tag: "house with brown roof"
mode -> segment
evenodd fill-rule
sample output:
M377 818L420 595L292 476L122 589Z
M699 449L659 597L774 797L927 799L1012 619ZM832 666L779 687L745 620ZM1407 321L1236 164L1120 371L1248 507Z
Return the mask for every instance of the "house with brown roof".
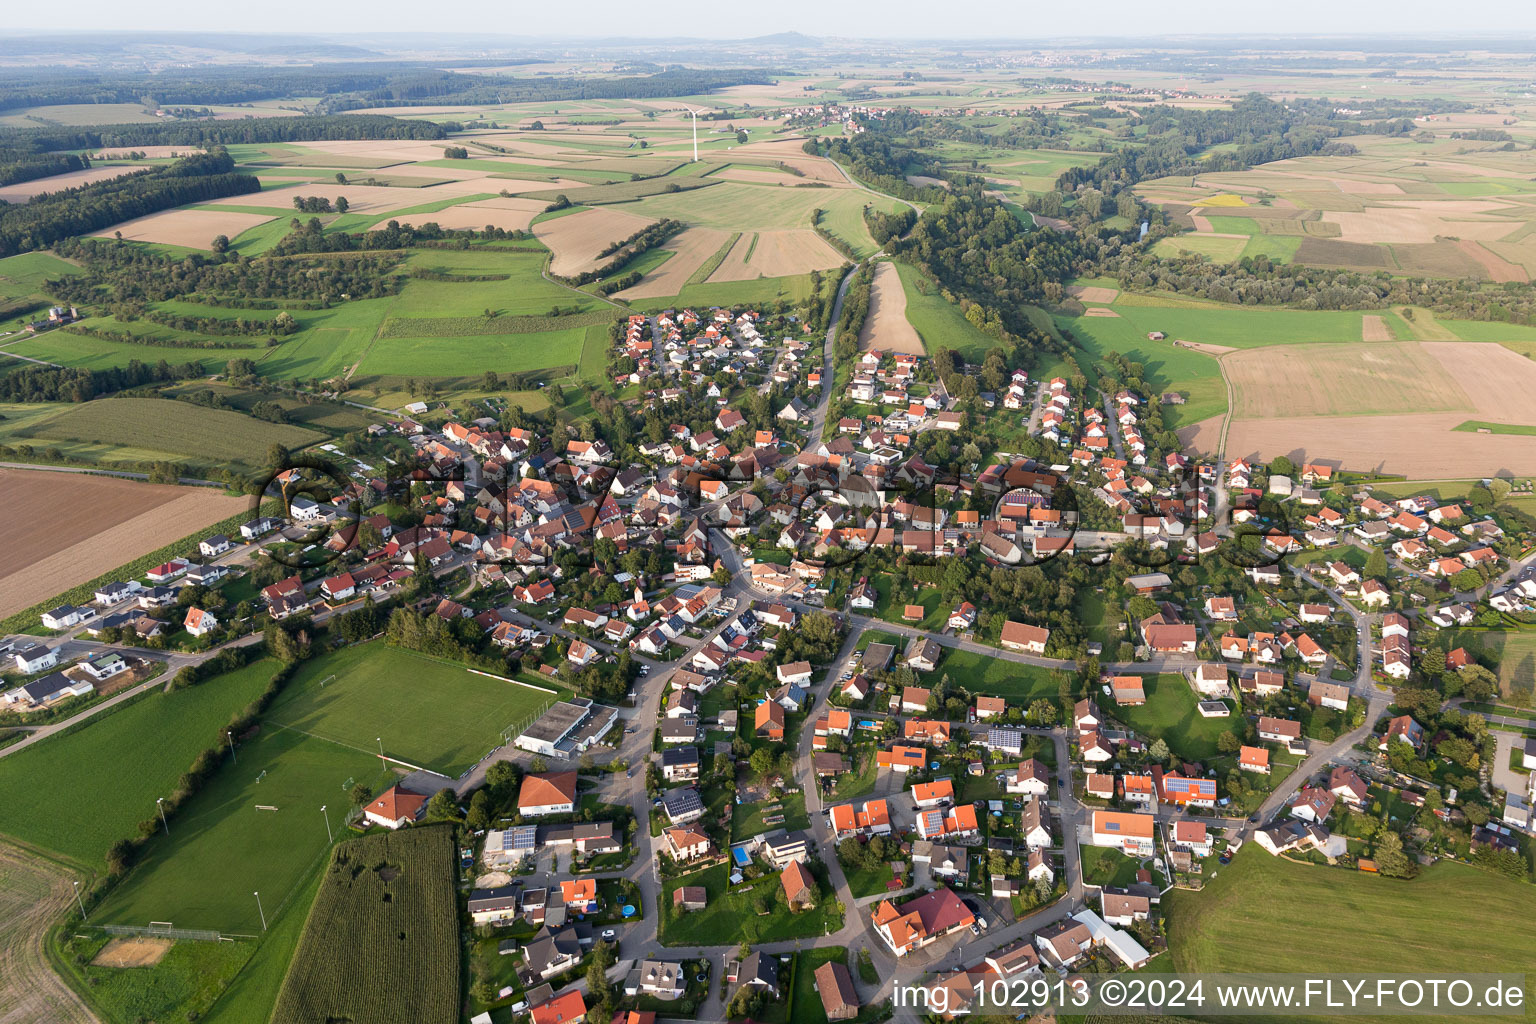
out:
M1006 713L1007 705L1005 699L1000 697L979 696L975 698L974 715L977 720L986 720Z
M1347 710L1350 688L1341 684L1323 682L1319 680L1312 683L1309 688L1307 701L1315 707L1324 707L1337 710Z
M1070 918L1049 924L1035 933L1035 942L1048 963L1068 968L1081 958L1093 945L1092 935L1086 925Z
M1023 653L1044 654L1049 636L1049 629L1009 620L1004 623L1000 638L1001 646L1005 649Z
M1292 801L1290 808L1291 816L1307 821L1320 824L1325 821L1335 804L1337 799L1333 793L1321 787L1310 786L1301 790Z
M1343 766L1335 766L1330 773L1328 789L1332 794L1352 807L1358 809L1364 806L1368 796L1368 786L1353 769Z
M898 957L928 945L949 934L971 926L976 918L958 896L947 887L941 887L898 906L889 900L881 902L871 916L876 933Z
M781 872L780 879L788 903L791 908L804 908L814 906L817 893L816 884L813 877L800 861L793 861Z
M1151 900L1146 896L1106 888L1101 891L1101 917L1107 924L1124 927L1128 927L1138 921L1146 920L1150 915Z
M859 1014L860 1006L857 994L847 967L841 961L830 961L819 966L814 973L816 991L821 999L825 1016L831 1021L851 1019Z
M1033 757L1022 762L1014 772L1007 774L1005 788L1008 793L1032 796L1045 796L1049 790L1050 779L1048 770L1042 762Z
M1276 718L1268 716L1261 716L1258 721L1257 728L1259 737L1265 740L1289 745L1301 739L1301 722Z
M695 911L704 909L707 905L708 899L708 893L706 888L702 886L681 886L673 892L673 903L675 908L685 911Z
M918 714L925 713L931 697L931 691L926 688L909 686L903 688L899 707L901 712L909 714Z

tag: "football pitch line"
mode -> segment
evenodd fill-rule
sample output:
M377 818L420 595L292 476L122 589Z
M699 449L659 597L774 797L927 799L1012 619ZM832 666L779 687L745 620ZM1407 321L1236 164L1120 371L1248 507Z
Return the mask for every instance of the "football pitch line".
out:
M276 727L297 733L310 738L334 744L341 747L373 756L381 756L378 750L362 747L331 737L319 734L285 723L274 721L270 723ZM402 764L408 764L403 761L383 755L385 760L394 760ZM414 768L418 766L410 765Z

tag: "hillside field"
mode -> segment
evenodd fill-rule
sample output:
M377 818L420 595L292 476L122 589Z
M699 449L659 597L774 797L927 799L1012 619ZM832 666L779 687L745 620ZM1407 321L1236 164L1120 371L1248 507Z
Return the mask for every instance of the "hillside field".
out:
M34 418L8 431L9 421L0 425L0 440L13 445L27 443L36 448L57 447L67 456L88 461L102 461L160 459L191 462L211 468L234 464L250 467L262 465L273 443L297 449L325 439L323 434L302 427L272 423L229 410L221 410L168 399L124 397L57 406L50 415Z
M1536 948L1536 919L1529 914L1532 886L1463 865L1445 862L1428 867L1416 880L1399 880L1287 862L1248 844L1201 892L1174 889L1164 899L1174 969L1181 972L1316 972L1323 963L1330 973L1394 973L1433 977L1436 973L1507 972L1517 967L1516 950ZM1277 934L1305 935L1305 942L1275 942ZM1336 1018L1316 1015L1291 1019L1322 1022Z

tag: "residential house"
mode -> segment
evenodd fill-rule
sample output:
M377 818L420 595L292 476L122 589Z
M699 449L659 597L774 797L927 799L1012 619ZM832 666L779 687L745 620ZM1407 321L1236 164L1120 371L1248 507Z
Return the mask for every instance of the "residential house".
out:
M578 773L574 771L525 776L520 787L518 801L518 813L526 818L539 816L574 813L578 786Z
M428 797L408 791L397 785L391 787L364 808L365 821L391 829L396 829L419 819L428 802Z
M1155 816L1148 814L1116 812L1095 809L1092 820L1092 845L1117 848L1130 855L1145 856L1152 854L1154 844Z

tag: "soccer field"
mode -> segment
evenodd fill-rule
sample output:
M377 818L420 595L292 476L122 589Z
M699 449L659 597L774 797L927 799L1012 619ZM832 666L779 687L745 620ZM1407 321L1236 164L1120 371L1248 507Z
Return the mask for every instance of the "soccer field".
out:
M547 693L536 688L475 674L464 668L375 642L349 647L305 664L268 712L266 720L375 756L381 743L387 755L455 778L501 742L502 730L527 721L565 693Z
M377 793L394 777L372 755L267 724L255 739L238 748L238 764L225 767L172 821L169 838L162 832L148 844L142 860L92 915L93 922L142 926L167 920L179 928L210 929L239 934L260 934L261 919L254 893L259 892L269 922L329 846L322 806L328 809L331 830L340 830L350 805L348 792L353 783L364 783Z

